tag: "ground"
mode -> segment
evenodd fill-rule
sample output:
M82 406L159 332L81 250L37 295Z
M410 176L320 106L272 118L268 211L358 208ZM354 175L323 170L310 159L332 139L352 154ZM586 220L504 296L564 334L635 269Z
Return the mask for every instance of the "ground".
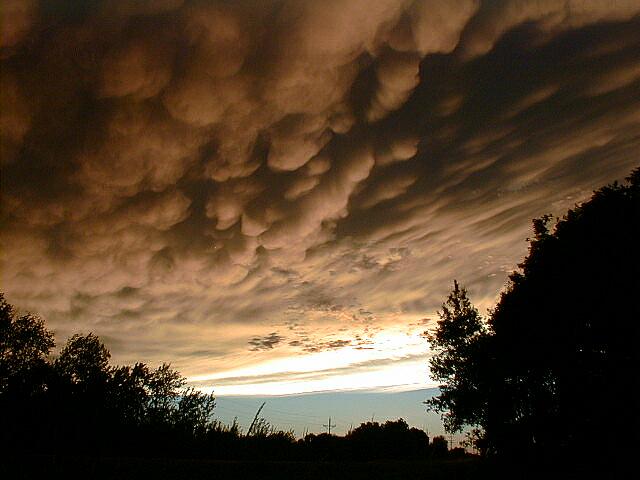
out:
M152 479L203 480L237 479L242 480L258 479L262 480L279 479L335 479L344 478L350 480L388 480L422 480L511 479L580 479L589 478L608 479L629 478L621 472L607 470L599 471L579 469L559 469L547 467L497 466L474 459L446 461L406 461L348 462L308 462L230 461L122 458L51 457L39 457L19 458L15 457L0 461L0 477L14 480L41 479L55 479L138 480Z

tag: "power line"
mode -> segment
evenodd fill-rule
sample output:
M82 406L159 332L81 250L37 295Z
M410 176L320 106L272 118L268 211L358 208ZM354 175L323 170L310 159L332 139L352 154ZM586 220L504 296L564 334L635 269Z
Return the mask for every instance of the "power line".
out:
M268 412L273 412L284 415L300 417L309 418L315 418L319 420L323 418L323 417L319 415L315 415L308 413L296 412L288 411L284 411L268 407ZM223 405L228 402L234 404L234 407L248 409L252 412L255 407L251 407L245 404L241 401L234 399L228 399L227 397L223 397L222 402Z
M328 424L323 424L323 428L324 427L328 429L328 434L331 435L331 428L337 427L335 426L337 425L331 423L331 417L329 417L328 422Z
M319 419L323 417L321 416L309 414L292 412L288 411L281 411L270 407L269 410L271 412L281 413L281 414L297 416L308 418L317 418Z
M229 404L235 408L251 410L253 413L255 406L254 401L249 404L242 402L228 399L227 397L217 398L216 401L217 405L224 405Z

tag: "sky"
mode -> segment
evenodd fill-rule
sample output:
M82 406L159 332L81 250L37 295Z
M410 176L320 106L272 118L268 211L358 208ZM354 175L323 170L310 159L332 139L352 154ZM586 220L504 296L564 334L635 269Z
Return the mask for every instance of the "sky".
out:
M429 349L422 333L431 326L455 278L466 287L482 314L494 304L509 275L526 254L532 219L548 213L560 215L604 184L623 179L640 161L640 0L321 0L265 1L95 0L91 2L4 0L0 40L1 287L12 304L43 316L61 344L72 334L94 332L106 343L116 364L169 362L195 386L223 397L246 399L328 392L350 401L358 391L377 392L398 398L436 386L428 374Z
M402 418L411 426L427 432L430 438L442 434L455 446L466 438L462 432L453 435L445 434L438 414L434 412L427 412L422 402L438 393L438 389L421 389L408 391L364 390L348 392L328 392L281 396L222 396L217 398L215 410L216 418L226 424L232 424L235 419L239 426L246 432L260 406L265 403L259 415L273 426L284 431L293 430L295 437L303 437L307 432L316 433L328 431L329 418L331 418L332 433L342 435L364 422L372 421L382 423Z

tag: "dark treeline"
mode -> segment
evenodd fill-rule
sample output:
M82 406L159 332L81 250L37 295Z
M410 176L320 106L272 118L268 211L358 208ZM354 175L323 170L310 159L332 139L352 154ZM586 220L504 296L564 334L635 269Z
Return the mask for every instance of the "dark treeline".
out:
M447 431L453 432L475 426L473 440L484 453L498 457L534 461L562 461L574 464L620 464L631 459L637 437L638 327L640 320L640 169L636 169L623 185L613 184L596 191L590 200L572 209L549 230L550 216L535 220L528 256L511 276L509 283L485 322L471 303L465 290L456 283L442 309L437 327L428 337L435 354L430 363L433 378L442 382L441 394L427 403L433 409L442 413Z
M68 340L56 357L50 355L54 345L53 335L37 315L17 313L0 293L0 439L2 452L18 454L130 457L197 458L231 460L357 460L442 458L464 454L460 451L448 452L445 438L437 437L430 443L425 432L408 426L404 420L364 423L344 436L309 434L297 440L292 432L276 430L260 417L246 434L236 423L226 425L214 419L215 398L187 387L184 378L167 364L153 369L142 363L131 366L111 366L109 351L95 334L75 335Z

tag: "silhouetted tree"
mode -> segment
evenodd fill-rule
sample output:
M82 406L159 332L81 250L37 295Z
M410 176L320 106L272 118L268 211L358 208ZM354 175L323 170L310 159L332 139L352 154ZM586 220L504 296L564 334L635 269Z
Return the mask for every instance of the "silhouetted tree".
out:
M172 369L169 364L163 363L161 366L150 372L146 381L146 387L149 396L148 413L150 421L155 422L161 422L172 417L182 388L185 386L185 380L177 371Z
M640 169L636 169L623 185L615 183L595 192L590 200L572 209L550 230L551 215L534 220L528 255L513 275L490 316L488 332L484 332L464 293L456 284L443 310L436 332L429 337L436 350L431 373L443 383L442 394L428 404L445 413L445 426L451 432L466 424L482 426L482 446L487 450L510 456L563 457L587 461L627 455L629 451L594 441L594 433L606 427L610 440L629 437L636 411L635 386L640 305L636 298L640 285L640 250L637 245L640 234Z
M77 334L73 335L64 346L54 364L56 370L73 384L85 388L91 388L98 385L105 386L110 375L109 366L110 354L105 345L101 342L97 336L90 333L84 336Z
M185 379L166 363L151 371L143 362L130 366L109 366L110 352L95 334L73 335L66 343L55 360L48 357L53 345L53 337L39 317L31 314L18 315L12 306L0 295L0 441L17 451L95 453L113 450L114 445L134 447L138 453L157 451L162 446L165 454L173 449L173 454L185 453L213 429L211 418L215 403L214 397L185 386Z
M443 305L435 331L426 333L433 355L429 361L431 378L441 383L440 394L425 402L429 408L442 414L446 430L450 432L460 431L465 425L484 425L487 402L484 377L487 362L485 356L488 338L486 328L480 315L468 298L466 289L459 286L458 282L454 280L454 288Z
M4 295L0 292L0 448L5 445L5 449L18 450L27 445L34 446L40 443L39 433L48 417L48 405L47 401L48 387L53 373L47 358L54 345L53 334L47 330L42 319L34 314L20 314L5 300Z
M437 458L443 458L447 456L448 450L448 442L444 436L435 436L432 440L430 447L430 452L432 457Z
M112 410L116 411L120 417L120 421L128 425L139 425L144 421L149 401L149 394L147 385L150 375L147 365L140 363L136 363L133 367L129 366L120 366L112 368L107 391L108 399L108 404Z
M613 443L604 449L593 441L594 432L606 425L611 439L628 436L631 419L637 418L634 393L637 359L639 304L636 297L640 287L640 168L629 176L627 185L614 184L596 191L590 200L572 209L550 230L550 215L535 220L528 256L520 265L520 271L511 275L509 287L503 292L490 320L495 339L492 351L500 360L501 401L503 450L514 446L531 451L556 452L588 459L605 457L615 451Z
M403 419L392 421L387 421L383 424L376 422L367 422L362 424L349 432L345 437L351 450L351 458L364 460L379 459L412 459L426 458L429 444L429 439L424 431L409 427Z
M215 407L215 399L213 394L206 394L191 388L182 391L173 416L173 421L177 426L190 434L203 434L211 424L211 417Z
M0 293L0 393L6 392L9 388L11 383L21 384L23 388L41 388L33 376L39 374L46 363L46 358L55 345L52 333L45 328L43 320L39 317L30 313L18 314L13 307L4 299L4 294ZM19 385L14 385L15 389Z

